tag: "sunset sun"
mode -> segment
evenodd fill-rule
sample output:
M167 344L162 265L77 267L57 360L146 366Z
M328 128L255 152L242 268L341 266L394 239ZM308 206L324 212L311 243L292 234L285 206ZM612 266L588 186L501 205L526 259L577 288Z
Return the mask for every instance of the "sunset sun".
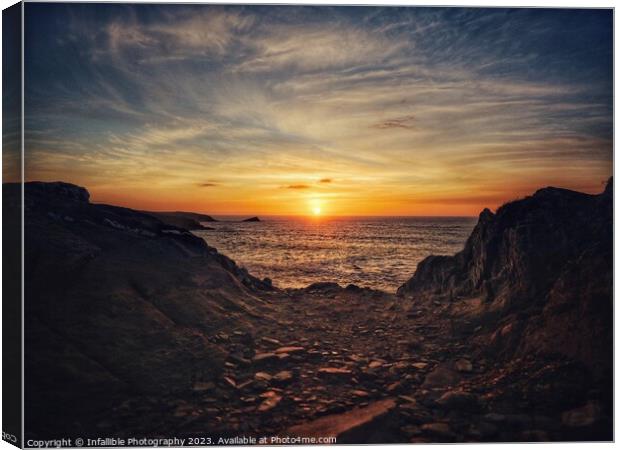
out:
M322 214L322 209L323 203L321 199L317 198L310 198L308 202L309 209L312 215L316 217L321 216Z

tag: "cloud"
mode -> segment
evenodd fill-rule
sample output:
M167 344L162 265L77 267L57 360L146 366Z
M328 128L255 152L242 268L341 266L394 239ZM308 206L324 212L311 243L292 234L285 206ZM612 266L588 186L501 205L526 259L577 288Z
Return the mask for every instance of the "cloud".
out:
M525 179L529 185L546 184L558 173L568 174L560 180L566 187L586 185L588 179L605 179L610 173L612 151L611 44L607 22L596 19L605 12L558 13L542 10L489 10L485 9L246 7L160 5L138 6L106 6L106 15L83 5L51 6L43 3L30 5L29 14L39 14L50 29L31 28L27 57L26 134L28 177L42 179L69 177L91 187L150 193L194 185L196 199L210 196L200 185L226 185L221 202L245 195L276 204L300 197L295 192L339 180L316 194L350 197L361 184L378 199L431 197L446 202L486 201L480 193L495 189L487 201L509 196L511 187L497 188L504 180ZM448 181L454 190L436 196L431 189ZM574 32L567 33L564 19L569 19Z
M415 119L411 114L410 116L406 116L389 119L381 122L374 125L376 128L383 129L397 128L410 129L414 128L412 124Z
M140 56L134 60L138 63L161 63L187 60L193 58L219 58L225 55L236 41L236 37L250 29L255 17L250 14L242 14L237 10L214 7L207 9L201 8L168 10L156 21L143 21L135 13L113 20L103 29L105 45L94 48L93 57L98 58L106 55L118 58Z
M201 187L214 187L219 185L217 183L207 182L205 183L199 183L198 186Z
M251 40L246 42L252 49L252 55L231 69L236 72L271 72L284 69L295 70L304 72L322 70L330 68L347 68L380 63L401 52L408 43L403 40L391 40L378 32L339 21L324 21L307 26L299 23L288 25L272 25L265 29L265 33L258 36L253 36Z

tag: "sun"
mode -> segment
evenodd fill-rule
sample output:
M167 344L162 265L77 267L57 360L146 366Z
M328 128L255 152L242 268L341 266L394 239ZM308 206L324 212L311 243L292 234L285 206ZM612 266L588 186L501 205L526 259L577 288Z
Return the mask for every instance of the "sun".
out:
M323 201L319 198L312 198L308 199L308 204L309 212L312 216L317 217L321 216L323 212Z

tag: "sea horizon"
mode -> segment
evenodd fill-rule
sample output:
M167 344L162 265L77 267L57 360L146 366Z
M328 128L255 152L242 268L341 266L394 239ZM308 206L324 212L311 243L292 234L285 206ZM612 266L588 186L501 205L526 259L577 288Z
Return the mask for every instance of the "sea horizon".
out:
M392 216L340 217L266 216L260 222L245 222L240 220L249 216L224 216L230 219L214 222L203 222L207 229L192 232L259 278L269 278L278 288L301 288L316 282L335 282L344 286L351 284L394 293L413 273L418 263L430 255L451 255L461 250L477 221L477 217L398 217Z

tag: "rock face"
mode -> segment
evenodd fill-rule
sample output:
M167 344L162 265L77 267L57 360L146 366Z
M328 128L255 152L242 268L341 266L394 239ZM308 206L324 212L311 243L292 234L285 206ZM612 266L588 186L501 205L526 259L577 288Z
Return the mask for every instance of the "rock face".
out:
M63 403L68 414L92 418L130 393L164 396L168 393L191 390L195 383L206 382L220 375L226 355L214 337L219 330L229 328L232 321L238 329L251 331L256 316L269 317L269 307L254 295L260 290L270 288L186 230L169 225L150 215L124 208L89 203L89 195L86 189L63 183L26 183L25 189L25 275L27 286L25 296L26 359L25 363L27 428L33 432L44 431L40 426L48 427L46 435L65 435L72 422L65 414L60 424L53 424L58 405ZM18 208L21 188L18 184L4 184L5 208Z
M480 347L501 356L551 353L564 355L584 363L599 374L611 373L612 343L613 184L611 178L604 191L599 196L550 187L539 190L532 196L506 204L493 213L487 209L481 213L477 224L462 251L453 256L430 256L420 263L413 277L398 289L398 295L419 300L426 299L447 302L454 317L454 328L474 334L473 339Z
M197 213L185 212L154 212L144 211L144 213L157 218L166 224L190 230L208 230L213 228L206 227L202 225L202 222L217 222L211 216Z
M174 211L170 212L151 212L148 214L160 214L170 216L174 216L187 218L192 219L198 222L218 222L212 216L204 214L192 212L178 211Z

